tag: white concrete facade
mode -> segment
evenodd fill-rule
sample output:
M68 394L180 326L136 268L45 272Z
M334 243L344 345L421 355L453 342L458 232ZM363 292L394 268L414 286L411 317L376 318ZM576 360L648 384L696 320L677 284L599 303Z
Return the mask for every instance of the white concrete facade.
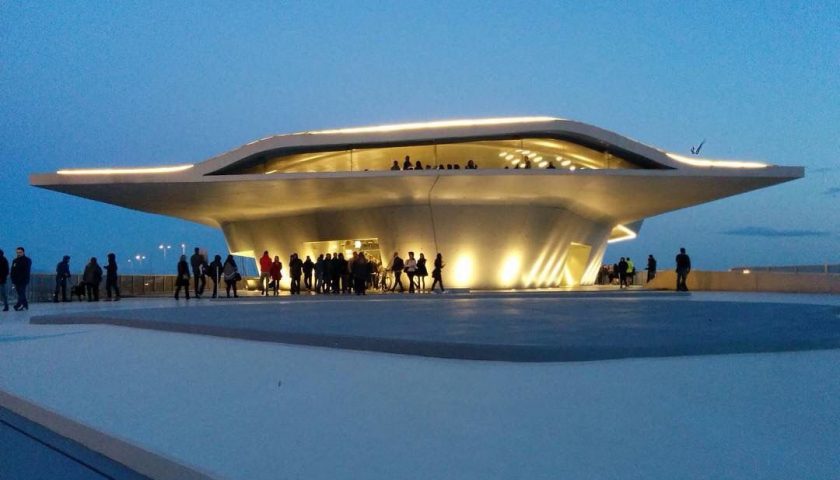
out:
M259 256L264 249L284 260L293 252L313 256L334 251L315 251L314 242L375 238L386 265L394 251L424 253L431 264L437 251L445 260L444 281L447 286L475 288L529 288L593 283L608 241L633 238L647 217L803 177L802 167L780 167L759 163L710 160L673 155L590 125L545 116L397 125L279 135L253 142L198 164L152 169L70 170L31 177L33 185L139 210L173 216L222 228L231 252ZM391 172L391 159L402 161L404 153L432 167L477 158L479 170L432 169ZM513 168L526 160L535 163L531 169ZM556 169L536 168L552 162Z

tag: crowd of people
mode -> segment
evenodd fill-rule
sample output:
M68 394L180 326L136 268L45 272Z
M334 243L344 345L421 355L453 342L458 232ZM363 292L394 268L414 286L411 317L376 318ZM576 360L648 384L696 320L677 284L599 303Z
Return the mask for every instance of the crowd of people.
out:
M426 290L426 278L430 275L427 260L422 251L416 259L413 251L404 260L396 251L385 268L376 258L368 258L363 251L354 251L348 259L342 253L320 254L314 262L309 255L302 261L296 252L289 258L290 290L291 295L299 295L303 289L316 294L348 294L365 295L369 289L396 292L432 292L438 287L444 292L442 273L445 264L439 252L434 259L431 272L432 284ZM226 298L239 297L237 283L243 279L232 254L223 261L219 254L210 263L198 247L188 261L186 255L181 255L177 265L174 298L178 300L182 291L186 300L190 299L190 279L195 299L203 297L208 278L212 284L211 298L218 298L220 284L224 280ZM107 301L120 301L120 293L116 255L109 252L104 270L92 256L85 267L79 284L67 288L71 275L68 255L56 265L54 302L69 302L75 296L86 296L89 302L99 301L101 283L104 276ZM0 298L5 312L9 310L7 281L11 281L17 296L14 311L29 310L26 292L30 279L32 263L22 247L18 247L11 264L0 249ZM283 274L283 265L278 255L272 257L265 250L258 261L260 272L258 284L261 295L279 295L279 287ZM598 284L617 284L623 289L634 283L637 268L630 257L621 257L616 264L602 266L597 279ZM680 248L680 253L675 257L677 280L676 291L688 291L686 281L691 268L691 261L684 248ZM656 278L657 260L650 254L647 260L647 283ZM407 276L408 288L403 284L403 274Z
M626 288L630 285L634 285L637 269L632 259L629 257L620 257L619 261L612 265L602 265L595 283L603 285L609 285L618 284L620 289ZM690 258L686 253L685 248L680 248L680 253L675 256L677 280L676 291L688 291L686 280L691 268ZM657 261L652 254L647 257L646 273L647 272L645 283L650 282L656 277L657 269Z
M439 164L435 167L429 164L424 164L418 160L413 162L407 154L401 166L398 160L393 160L390 170L395 171L434 170L460 170L461 166L457 163ZM512 169L532 169L532 163L528 156L523 156L523 158L514 165ZM549 160L544 162L540 162L541 168L550 169L557 169L553 161ZM469 159L463 169L473 170L478 169L477 163L473 160ZM503 169L510 169L510 166L505 165Z

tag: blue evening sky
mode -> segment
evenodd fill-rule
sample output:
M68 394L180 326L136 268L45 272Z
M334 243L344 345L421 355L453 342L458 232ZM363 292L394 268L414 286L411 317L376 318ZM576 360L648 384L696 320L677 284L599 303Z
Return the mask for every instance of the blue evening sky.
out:
M141 271L170 271L157 247L161 243L206 246L213 254L226 248L220 232L183 221L127 210L28 186L28 174L68 167L138 166L197 162L266 135L313 129L441 119L546 114L595 124L654 146L683 153L705 137L704 157L760 160L806 167L806 179L647 219L638 239L609 246L607 262L628 254L639 262L651 252L668 268L679 245L687 248L697 269L722 269L741 264L809 264L840 261L840 162L840 3L833 1L608 2L552 1L249 2L183 1L68 2L8 1L0 4L0 180L3 218L0 245L7 253L25 244L37 270L51 270L62 254L71 254L74 271L82 268L85 258L115 251L123 260L122 273L132 272L124 260L139 253L149 257Z

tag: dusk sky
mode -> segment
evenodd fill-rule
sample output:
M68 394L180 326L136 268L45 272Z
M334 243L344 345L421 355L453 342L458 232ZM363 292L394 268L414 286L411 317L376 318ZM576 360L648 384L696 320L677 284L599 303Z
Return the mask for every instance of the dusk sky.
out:
M216 254L227 248L220 231L178 220L119 208L29 186L28 175L70 167L149 166L198 162L266 135L329 128L444 119L545 115L588 122L656 147L683 154L706 138L702 157L761 161L807 168L803 179L647 219L637 240L610 245L606 262L628 254L640 263L651 252L664 268L672 268L676 249L685 245L696 269L726 269L733 266L839 263L840 235L840 3L833 1L652 2L413 2L265 2L3 2L0 6L0 156L3 216L0 246L9 256L17 245L25 245L37 271L51 271L63 254L70 254L73 272L81 270L87 258L117 252L123 273L174 271L174 254L165 266L158 244L201 246ZM141 253L149 258L144 266L128 266L127 259Z

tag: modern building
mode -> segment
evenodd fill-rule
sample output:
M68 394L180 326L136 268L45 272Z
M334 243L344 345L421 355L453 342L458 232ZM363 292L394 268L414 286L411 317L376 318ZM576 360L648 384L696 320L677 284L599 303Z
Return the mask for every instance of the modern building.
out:
M444 279L447 286L479 288L532 288L593 283L608 243L635 238L644 218L803 177L804 169L753 162L709 160L666 152L591 125L547 116L431 122L316 131L266 137L197 164L147 168L73 169L31 176L32 185L128 208L175 217L221 228L232 253L258 257L265 249L285 260L292 251L304 255L362 250L388 264L394 252L424 252L430 264L438 251L445 258ZM394 162L401 167L407 162L422 169L392 170ZM479 168L464 169L470 160Z

